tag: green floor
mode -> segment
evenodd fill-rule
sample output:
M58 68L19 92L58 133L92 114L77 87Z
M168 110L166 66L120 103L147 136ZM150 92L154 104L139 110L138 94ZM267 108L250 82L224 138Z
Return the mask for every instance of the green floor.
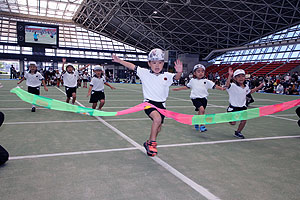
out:
M143 112L134 113L127 115L112 117L103 117L111 126L106 126L95 118L89 116L38 108L36 113L30 113L31 105L21 101L15 94L10 94L9 90L17 85L14 80L0 80L4 87L0 89L0 111L5 113L5 122L0 129L0 144L8 150L12 159L0 168L0 200L30 200L34 199L49 200L80 200L85 199L100 200L128 200L153 199L174 200L207 199L206 197L171 173L115 132L119 131L141 145L149 137L151 122ZM181 124L171 119L166 119L158 140L158 157L196 184L201 186L220 199L225 200L299 200L300 194L300 129L296 123L298 119L293 108L289 110L269 116L249 120L243 132L246 138L254 141L246 141L235 139L232 134L237 127L226 124L207 125L208 131L204 133L196 132L192 126ZM116 111L125 109L141 103L143 98L140 85L122 84L111 84L118 89L105 88L106 102L103 111ZM167 103L167 108L180 113L195 114L193 106L189 99L189 91L171 91ZM218 113L225 112L228 104L228 94L224 91L211 90L206 113ZM255 102L252 107L275 104L300 98L297 96L292 96L265 94L254 94ZM41 95L64 101L65 95L55 87L49 87L48 93L42 90ZM90 107L86 88L80 88L77 93L79 102L86 106ZM284 136L297 136L293 138L284 138ZM23 89L27 86L22 83Z

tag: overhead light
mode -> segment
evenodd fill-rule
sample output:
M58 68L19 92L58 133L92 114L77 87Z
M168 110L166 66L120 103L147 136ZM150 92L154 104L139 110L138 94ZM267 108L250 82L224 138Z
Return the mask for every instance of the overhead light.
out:
M158 12L157 11L153 11L153 14L157 14Z

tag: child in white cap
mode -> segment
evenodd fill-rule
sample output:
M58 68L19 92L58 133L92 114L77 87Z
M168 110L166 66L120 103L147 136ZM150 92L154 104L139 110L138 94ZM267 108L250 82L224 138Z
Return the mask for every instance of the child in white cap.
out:
M20 84L23 80L26 80L26 84L28 87L28 92L36 95L40 95L40 87L42 82L43 84L45 92L46 91L48 91L48 89L44 80L44 77L37 71L37 67L35 62L30 62L29 65L29 71L27 72L25 72L24 77L16 84ZM32 105L31 113L36 111L35 105Z
M103 74L103 69L101 66L97 66L94 68L94 72L95 74L91 80L89 88L87 97L91 95L90 100L89 102L92 103L92 108L95 109L96 109L97 105L97 102L100 101L100 104L98 108L100 111L101 109L105 103L104 85L106 85L110 87L112 89L117 89L108 83L107 83Z
M224 88L217 85L213 82L205 78L205 66L201 64L198 64L194 66L193 71L193 77L186 86L178 88L173 89L173 91L175 91L191 89L190 97L194 106L195 106L195 111L198 111L198 115L204 115L207 104L208 89L212 89L225 90ZM202 132L207 131L207 129L204 125L200 125L199 127L198 123L196 126L195 124L195 128L198 132L199 130Z
M66 64L66 69L65 71L64 66L66 62L66 59L64 58L62 59L63 63L62 66L62 70L63 84L64 84L67 97L66 102L69 103L70 101L71 96L72 98L72 104L75 104L76 99L77 81L79 79L79 75L78 71L75 70L74 66L70 63ZM87 65L83 67L78 70L80 71L88 67L90 65Z
M121 64L128 68L137 72L137 76L141 79L144 99L144 101L149 103L161 109L165 109L165 102L167 99L169 92L169 88L175 80L179 80L181 76L182 72L182 64L180 60L177 60L174 67L177 73L176 74L167 72L163 72L164 60L164 52L160 49L154 49L149 52L148 58L148 64L151 69L147 69L136 66L132 63L124 61L115 55L112 55L113 61ZM157 155L157 141L156 143L157 136L160 131L164 120L164 116L158 112L156 108L150 108L145 110L145 112L152 120L152 124L151 131L149 139L144 144L148 156L153 156Z
M229 68L228 73L228 78L226 82L226 89L229 95L229 107L227 108L227 112L233 112L245 110L247 109L246 102L246 95L250 93L250 94L255 92L262 88L264 84L262 83L257 87L254 88L250 90L248 85L246 84L245 83L245 71L241 69L237 69L237 70L233 72L232 68ZM239 125L237 131L235 131L234 136L238 138L243 139L245 138L241 132L245 126L247 121L245 120L241 120ZM228 122L232 125L236 124L235 120L234 122ZM233 77L233 81L231 84L232 76Z

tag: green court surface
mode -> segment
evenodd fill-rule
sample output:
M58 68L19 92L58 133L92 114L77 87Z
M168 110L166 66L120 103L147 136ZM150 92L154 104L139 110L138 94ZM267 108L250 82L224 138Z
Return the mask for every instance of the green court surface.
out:
M84 200L142 200L198 200L211 199L234 200L300 200L300 129L297 124L298 117L295 113L295 108L272 115L249 120L243 132L246 138L242 140L234 138L233 134L237 127L226 123L222 124L207 125L208 131L204 133L196 132L193 126L181 124L171 119L166 119L158 139L158 156L152 159L146 155L142 146L150 135L151 121L143 111L121 116L97 118L73 113L50 110L38 107L35 113L31 113L31 105L22 101L8 91L17 85L15 80L0 80L4 87L0 88L0 109L5 115L5 121L0 130L0 144L10 152L10 160L0 168L0 199L7 200ZM106 102L102 111L119 111L140 104L143 99L141 84L111 84L118 89L105 88ZM181 113L196 114L189 98L190 91L170 91L166 109ZM228 96L226 91L210 90L206 113L224 113L228 104ZM299 96L291 96L254 93L255 102L250 107L257 107L275 104L300 98ZM49 87L49 91L45 92L41 86L41 95L58 100L65 101L64 88ZM87 107L91 107L86 88L78 88L77 101ZM22 82L23 89L27 90L26 84Z

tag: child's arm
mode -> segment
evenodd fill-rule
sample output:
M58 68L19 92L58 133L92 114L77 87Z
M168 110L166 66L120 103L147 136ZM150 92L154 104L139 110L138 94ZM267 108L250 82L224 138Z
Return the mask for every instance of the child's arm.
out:
M88 68L90 64L87 64L87 65L83 67L78 69L80 71L87 68L87 66Z
M112 89L117 89L109 84L110 83L105 82L104 84L108 86Z
M215 89L219 90L223 90L221 91L226 90L225 88L217 85L216 85L215 84Z
M88 98L91 94L91 93L93 86L91 85L90 84L87 96Z
M230 85L230 82L232 78L233 74L233 71L231 67L228 69L228 75L229 73L225 86L227 89Z
M135 69L135 65L132 63L125 61L121 59L117 56L113 54L112 55L112 61L120 64L130 69L130 70L134 70Z
M261 83L259 86L252 89L251 90L250 94L251 92L251 94L261 89L264 85L264 83Z
M175 80L179 80L181 76L183 68L183 64L182 63L178 58L177 61L174 62L175 66L174 67L177 73L176 74L174 78Z
M177 91L191 89L186 86L183 87L171 89L174 91Z
M24 75L20 81L19 80L17 84L19 84L26 79L25 78Z
M46 84L44 78L42 81L44 88L45 91L48 91L48 87L47 89Z
M63 62L62 67L62 71L65 71L64 66L66 62L66 58L63 58L62 61Z

